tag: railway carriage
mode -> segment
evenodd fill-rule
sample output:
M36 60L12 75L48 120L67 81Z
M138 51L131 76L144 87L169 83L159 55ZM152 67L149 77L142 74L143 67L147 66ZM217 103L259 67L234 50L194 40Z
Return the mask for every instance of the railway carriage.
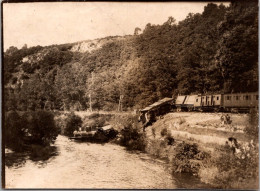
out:
M249 93L244 93L228 94L224 94L222 98L223 99L223 103L220 107L227 111L249 111L250 108L254 107L258 107L258 92L253 92Z
M258 107L258 92L251 92L249 93L239 93L221 94L195 95L181 95L177 97L176 102L177 111L188 110L207 111L219 111L238 112L245 111L243 112L247 112L251 109L249 108Z
M175 102L175 105L177 109L177 111L182 111L184 107L184 103L186 98L186 95L178 95Z

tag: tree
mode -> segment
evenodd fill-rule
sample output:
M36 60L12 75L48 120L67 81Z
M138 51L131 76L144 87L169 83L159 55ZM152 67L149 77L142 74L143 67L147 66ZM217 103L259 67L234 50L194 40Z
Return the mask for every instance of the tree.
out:
M56 139L60 130L56 127L54 119L54 115L51 112L45 111L40 110L33 113L31 113L32 117L31 123L30 121L28 124L32 123L29 129L30 134L31 133L33 141L34 142L41 145L48 145L55 142Z
M73 113L71 113L67 118L66 120L66 124L64 134L67 136L73 136L73 132L76 130L77 132L82 125L82 119L78 116Z
M4 142L6 146L12 149L17 150L21 150L23 145L23 139L25 135L25 134L21 125L22 124L22 120L19 114L15 111L10 111L12 112L6 113L4 120Z
M221 22L218 28L218 32L222 35L218 45L218 49L215 57L216 59L216 63L220 70L222 75L224 86L224 92L231 92L256 91L258 88L258 74L257 70L258 66L258 1L235 1L231 3L230 9L225 15L223 22Z

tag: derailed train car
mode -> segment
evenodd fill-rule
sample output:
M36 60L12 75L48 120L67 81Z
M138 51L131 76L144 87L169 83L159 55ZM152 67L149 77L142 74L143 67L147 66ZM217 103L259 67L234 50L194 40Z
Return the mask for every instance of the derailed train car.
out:
M241 93L219 94L197 95L181 95L177 97L176 102L177 111L193 111L191 110L198 111L218 111L239 112L248 112L251 108L258 107L258 92L251 92L249 93Z
M218 111L225 112L249 112L251 108L258 108L258 92L252 92L250 93L241 93L219 94L214 94L200 95L202 94L194 95L178 95L176 99L170 98L165 98L156 102L149 106L141 110L139 114L139 120L144 124L144 128L150 125L155 121L157 117L161 116L171 111L211 111L220 112Z

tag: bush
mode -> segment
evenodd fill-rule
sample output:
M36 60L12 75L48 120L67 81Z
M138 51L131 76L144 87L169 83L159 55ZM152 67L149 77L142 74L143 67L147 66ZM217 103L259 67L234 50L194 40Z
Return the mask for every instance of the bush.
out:
M250 110L249 117L249 126L246 127L245 130L244 130L246 134L250 136L250 137L256 141L258 141L258 132L259 126L258 128L259 117L259 113L258 109L254 108Z
M13 111L9 112L5 118L5 141L6 145L12 149L21 151L26 140L36 144L43 145L49 145L55 141L57 136L58 136L59 130L55 125L53 113L45 111L29 112L25 112L21 117L17 112Z
M234 154L231 149L228 145L220 147L217 151L221 154L217 158L214 165L218 168L218 171L211 183L215 185L219 188L228 189L254 189L258 188L258 173L259 169L258 158L258 147L252 143L241 146L240 144L239 148L240 152Z
M6 114L4 120L4 138L6 146L14 150L21 150L22 148L23 142L23 138L25 135L23 127L24 127L23 124L22 119L19 114L15 111L11 111Z
M202 180L215 186L222 189L257 189L259 185L258 179L259 167L258 160L259 162L258 139L258 111L255 109L251 109L249 116L249 126L245 128L245 133L251 137L252 139L250 143L237 144L235 151L230 145L221 146L216 149L214 153L217 154L208 166L200 172ZM205 171L211 171L210 175ZM216 169L213 171L210 169Z
M174 158L172 165L173 172L176 173L190 173L194 175L197 175L201 166L202 166L203 160L204 160L209 157L209 154L205 152L199 150L197 144L188 144L184 142L182 142L177 145L175 149Z
M64 133L67 136L72 136L74 131L77 130L77 132L82 125L82 121L81 117L76 115L73 113L72 113L67 117L66 122Z
M28 125L30 125L29 131L32 136L33 142L42 145L50 145L50 143L54 143L60 131L60 129L56 127L54 119L54 115L51 112L45 111L40 110L40 111L33 112L31 113L32 117L31 121L28 122Z
M102 114L94 113L89 116L86 116L83 121L84 121L83 124L84 127L88 126L91 127L100 127L105 126L112 117L112 115L110 114Z
M117 124L115 125L120 126L118 129L121 129L120 134L121 134L120 143L121 145L126 147L129 150L136 150L145 151L147 140L142 128L138 123L138 121L137 116L133 116L129 115L130 116L122 117L118 117L121 119L117 119L115 120Z
M172 136L172 134L170 132L166 134L168 135L164 138L167 140L167 144L169 145L173 145L175 140L174 139Z
M168 158L167 140L166 142L166 140L154 139L155 140L150 140L149 143L146 148L146 151L150 154L156 157L163 158Z
M161 131L161 135L162 137L166 136L168 131L167 128L163 128Z

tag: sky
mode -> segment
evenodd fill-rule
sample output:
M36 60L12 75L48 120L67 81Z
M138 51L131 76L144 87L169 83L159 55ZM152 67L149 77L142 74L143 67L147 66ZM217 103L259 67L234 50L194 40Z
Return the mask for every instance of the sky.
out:
M177 22L185 19L188 13L202 13L204 8L208 2L156 2L148 3L106 2L56 2L48 3L3 3L3 33L4 51L11 46L21 48L25 43L29 47L39 45L44 46L48 45L68 43L117 35L121 36L126 35L133 34L136 27L143 29L147 23L156 24L162 24L167 21L168 17L171 16L175 18ZM228 5L228 3L223 4Z

